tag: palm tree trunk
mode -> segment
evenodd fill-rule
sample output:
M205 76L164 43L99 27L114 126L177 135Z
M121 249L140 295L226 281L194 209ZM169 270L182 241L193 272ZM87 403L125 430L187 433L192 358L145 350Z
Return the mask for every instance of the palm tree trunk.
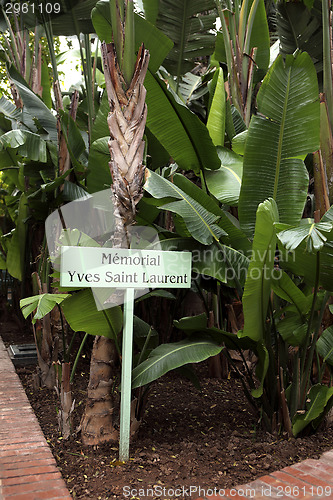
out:
M115 230L112 243L115 248L128 248L130 243L129 234L129 227L134 224L136 205L142 197L142 186L145 168L143 164L144 145L143 136L145 127L147 112L145 101L146 92L143 84L149 61L149 53L142 45L138 54L132 81L127 87L118 64L113 44L102 43L102 52L106 87L110 108L110 112L107 119L110 132L109 148L111 159L109 164L113 182L111 189L114 208L115 224ZM118 434L113 425L113 409L114 404L111 392L115 361L117 354L114 341L108 338L96 337L93 348L90 370L87 405L81 423L82 440L84 444L94 445L118 440Z

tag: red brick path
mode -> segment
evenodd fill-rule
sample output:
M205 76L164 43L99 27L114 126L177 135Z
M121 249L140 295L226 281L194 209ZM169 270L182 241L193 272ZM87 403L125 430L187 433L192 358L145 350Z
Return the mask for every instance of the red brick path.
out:
M0 500L72 500L63 480L41 430L5 348L0 337ZM225 490L214 489L197 491L197 499L218 500L224 499L237 500L247 498L252 498L266 500L273 499L318 500L333 499L333 450L323 454L319 460L309 459L284 469L262 477L248 484Z
M51 452L31 407L3 343L0 337L0 500L35 500L39 499L54 500L71 500L71 497L61 476Z

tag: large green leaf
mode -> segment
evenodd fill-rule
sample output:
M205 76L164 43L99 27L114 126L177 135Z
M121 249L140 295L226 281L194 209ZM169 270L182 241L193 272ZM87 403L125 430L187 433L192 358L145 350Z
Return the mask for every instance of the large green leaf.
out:
M276 236L274 226L274 222L278 222L278 212L276 204L272 198L258 205L252 252L252 256L249 267L243 295L244 327L241 336L246 336L256 341L261 341L264 337L267 311L270 295L274 263L276 243Z
M215 86L214 93L211 104L207 121L207 128L215 146L224 146L225 124L225 113L226 101L224 85L224 77L222 67L216 70L214 77L217 80Z
M24 105L24 110L26 110L35 122L38 128L45 131L48 134L43 138L57 142L58 137L57 126L57 120L50 110L36 94L28 87L27 82L23 83L22 79L13 66L9 67L9 73L12 80L17 88Z
M245 281L249 263L249 259L241 252L222 244L218 246L215 244L208 246L201 245L189 238L177 238L172 238L164 239L158 242L158 246L163 250L172 251L191 251L192 255L192 275L198 274L215 278L221 282L232 288L235 288L235 276L243 287Z
M176 95L169 90L162 79L155 77L148 71L145 80L145 86L147 90L146 102L148 107L147 126L151 132L161 144L169 153L180 168L187 170L191 169L197 172L202 168L213 169L219 168L220 162L213 143L206 127L195 114L190 111L181 101Z
M90 289L86 289L72 295L72 296L62 303L62 309L71 328L75 331L83 331L92 335L96 335L103 336L114 339L120 333L122 326L122 312L119 306L104 310L98 312L93 295Z
M157 17L159 8L159 0L142 0L142 4L144 9L145 17L147 20L153 24L157 23L156 22Z
M249 33L250 38L248 43L248 47L244 48L250 53L250 49L257 48L255 60L256 66L255 82L260 81L266 72L268 68L270 57L270 40L269 29L266 11L266 8L264 0L260 0L257 7L254 17L252 27Z
M274 269L273 274L272 287L274 291L278 296L287 301L294 304L298 311L300 316L307 313L311 305L308 299L304 294L297 286L294 282L283 270L279 269Z
M16 107L12 102L8 100L3 96L0 99L0 115L2 119L3 120L1 121L6 120L6 130L10 130L10 127L8 127L8 121L10 121L12 125L12 126L21 120L22 112L20 109L16 108Z
M61 304L70 295L66 294L54 294L46 293L39 295L33 296L20 300L20 307L22 311L24 318L26 318L36 309L35 313L32 320L32 323L35 323L37 319L41 319L49 313L57 304Z
M280 254L279 258L280 266L298 276L302 276L307 283L312 286L315 284L316 277L317 259L315 252L312 253L308 251L308 239L311 238L311 233L309 236L308 219L302 219L303 223L307 229L307 235L297 247L289 251L283 246L279 239L279 248ZM319 243L325 242L319 251L320 255L319 260L319 284L325 289L329 291L333 291L333 229L331 231L321 235ZM333 223L332 212L331 208L322 218L321 223L325 230ZM287 231L293 229L292 226L276 224L278 239L281 230ZM310 220L312 225L313 221Z
M306 340L308 325L298 314L288 312L282 320L277 323L277 329L284 341L295 347L299 347L303 345Z
M333 366L333 326L330 326L322 333L316 343L316 347L318 354L322 357L324 362L328 363L329 365Z
M77 124L69 114L65 112L60 112L62 130L64 134L69 152L71 156L73 164L75 164L76 160L80 158L81 154L86 150L85 142L81 132Z
M315 284L316 272L316 255L306 251L306 244L304 241L297 249L292 252L288 252L279 244L280 254L280 266L298 276L303 276L306 282L307 283L313 286ZM328 240L320 251L320 263L319 284L326 290L333 292L333 242Z
M244 286L246 278L249 262L248 258L244 254L233 249L225 245L218 246L214 244L209 247L201 249L198 248L192 252L192 272L215 278L221 282L232 288L237 287L235 277L239 281L240 285Z
M149 68L153 73L156 72L173 46L172 42L166 35L147 20L136 14L134 15L135 27L135 42L136 48L139 48L142 43L144 43L145 47L149 50L150 56ZM112 30L110 14L110 0L99 0L92 12L92 19L95 30L100 40L108 43L112 41Z
M188 230L195 239L201 243L208 245L214 240L218 241L221 235L226 233L216 225L219 216L209 211L210 206L206 208L206 201L212 203L212 200L202 191L202 199L200 203L178 186L183 183L183 176L177 173L174 177L174 184L154 172L147 170L146 182L143 188L154 197L161 200L161 208L174 212L182 217ZM178 201L167 202L164 198L173 198ZM217 204L215 208L219 209Z
M214 0L159 0L159 8L156 23L157 27L163 31L174 43L174 47L166 59L164 65L168 71L176 76L178 81L180 76L193 69L195 58L211 55L214 49L215 39L214 33L209 30L213 30L216 19L216 13L211 11L215 9L215 4Z
M133 389L147 384L157 379L166 373L172 370L190 363L195 363L200 362L212 356L219 354L223 350L221 346L214 342L206 339L196 339L190 340L186 339L176 343L166 344L162 344L152 351L149 357L132 371L132 387Z
M326 222L321 222L317 223L312 222L308 223L304 223L296 227L284 230L278 233L278 238L288 251L294 251L303 241L306 242L306 250L309 252L316 252L322 248L327 240L327 237L323 233L328 233L333 229L332 223Z
M179 320L174 320L174 326L175 326L179 329L186 331L194 332L203 330L207 328L207 313L203 313L198 315L188 317L184 317Z
M323 415L326 407L333 395L333 388L319 384L315 384L317 385L312 386L307 396L306 409L306 413L298 414L293 420L293 424L292 428L294 436L296 436L308 425Z
M109 167L110 157L110 153L108 145L109 137L103 137L98 139L93 142L90 148L88 162L88 167L89 173L87 179L87 188L90 193L98 192L109 187L112 183L111 173Z
M224 343L227 348L233 350L237 350L250 349L256 352L257 346L252 340L247 337L242 338L236 334L219 329L220 328L213 327L207 328L207 316L205 313L191 317L186 317L182 318L178 321L174 320L174 326L190 335L196 332L207 335L207 337L219 344Z
M226 148L217 148L218 154L221 161L221 166L218 170L206 172L206 180L209 191L220 201L225 204L233 206L237 205L238 203L242 180L243 165L243 161L240 156Z
M249 236L253 235L258 204L271 196L278 205L281 222L297 225L302 215L307 195L308 175L303 160L307 153L319 149L319 112L318 85L315 70L309 54L299 53L295 56L287 56L285 62L280 55L267 74L257 96L258 114L252 117L245 146L242 184L239 202L239 215L242 228Z
M65 14L57 16L52 19L52 31L55 36L68 36L75 35L78 29L78 33L94 33L94 28L91 21L91 12L96 3L97 0L67 0L66 3L67 8ZM70 5L74 6L70 9L69 9Z
M47 162L46 142L37 134L28 131L22 130L11 130L4 134L0 138L0 151L4 148L8 148L15 149L17 154L23 157L29 158L31 160L41 162Z
M281 55L292 54L298 49L308 53L315 64L317 72L322 71L323 59L323 30L322 23L321 0L315 0L312 10L306 7L305 2L278 2L276 11L277 31L279 35L280 48Z

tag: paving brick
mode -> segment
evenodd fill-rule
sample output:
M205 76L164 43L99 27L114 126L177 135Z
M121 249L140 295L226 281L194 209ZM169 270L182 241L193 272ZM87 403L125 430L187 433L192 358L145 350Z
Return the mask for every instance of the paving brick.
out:
M0 458L2 453L9 452L12 450L18 449L22 450L24 449L28 449L32 450L36 448L37 447L47 447L46 443L43 439L39 441L35 441L30 443L26 443L8 444L4 445L2 450L0 452ZM40 438L41 439L42 435Z
M49 450L45 450L44 452L36 453L35 452L32 456L30 453L24 454L22 453L1 458L1 463L3 467L6 467L7 465L20 463L23 464L26 462L33 460L42 460L40 461L52 460L53 462L53 458L50 458L50 455Z
M48 500L71 500L71 497L66 489L61 490L54 490L42 491L24 494L16 494L7 496L8 500L43 500L41 499Z
M327 477L322 476L324 471L320 470L318 475L312 474L314 472L318 469L302 465L302 469L294 466L285 468L282 472L285 472L293 476L298 478L308 484L315 486L322 486L333 487L333 477L328 474L324 475ZM328 478L331 481L327 481Z
M54 459L50 457L46 458L42 458L41 460L34 460L35 457L34 457L30 455L30 460L28 460L22 461L21 456L16 462L6 463L7 464L2 463L2 468L5 475L5 471L20 469L22 469L22 467L27 468L32 468L50 465L54 465Z
M36 487L36 483L22 484L18 484L7 486L2 487L2 494L8 496L16 494L21 494L30 492L41 491L45 491L45 490L49 491L54 489L57 490L53 493L59 495L59 491L63 491L64 487L64 484L62 480L55 480L51 481L39 481Z
M33 473L33 469L36 469L36 473L40 474L47 473L52 473L54 469L54 464L50 465L33 467L23 467L15 469L5 470L0 470L0 478L20 477L30 475Z
M305 482L292 475L286 473L282 471L276 471L271 474L271 476L276 478L281 481L287 485L293 486L301 488L307 485L306 484Z
M284 487L285 485L285 483L283 481L279 480L271 475L265 475L260 478L261 481L266 484L275 488L279 487L277 486Z
M1 449L5 449L6 446L11 445L23 443L32 443L30 444L36 443L40 443L40 434L39 436L37 432L33 435L29 434L30 435L24 434L21 436L12 437L8 438L0 438Z
M1 480L3 486L6 486L20 484L27 484L32 483L36 484L41 481L48 481L59 480L63 481L61 474L56 468L53 473L39 474L37 470L34 474L28 475L21 477L13 476L15 477L5 478Z
M38 444L34 443L34 446L26 447L22 448L20 443L15 447L10 449L0 450L0 464L3 457L14 456L22 454L32 454L48 450L50 453L49 447L48 447L46 442L42 442L44 443Z

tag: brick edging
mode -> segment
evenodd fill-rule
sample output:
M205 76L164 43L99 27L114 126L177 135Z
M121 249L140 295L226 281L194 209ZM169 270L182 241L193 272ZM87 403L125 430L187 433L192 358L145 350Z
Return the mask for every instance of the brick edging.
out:
M0 336L0 500L37 500L41 499L52 500L71 500L71 496L59 471L54 458L48 445L16 372Z

